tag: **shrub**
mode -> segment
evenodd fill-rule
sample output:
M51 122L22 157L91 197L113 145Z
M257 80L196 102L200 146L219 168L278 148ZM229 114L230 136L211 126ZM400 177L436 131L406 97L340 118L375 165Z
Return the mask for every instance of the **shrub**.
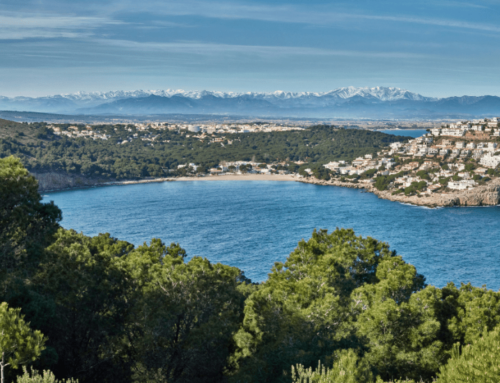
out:
M422 179L426 180L430 180L430 178L428 174L429 173L423 170L416 172L416 175Z
M78 383L78 380L69 379L67 380L57 380L52 372L48 370L44 370L41 375L37 370L31 369L31 373L27 371L26 367L23 367L23 374L17 378L17 383Z
M470 162L465 165L465 170L467 171L471 171L475 169L476 167L477 166L473 163Z
M293 383L328 383L332 382L339 383L356 383L361 382L370 383L374 382L373 376L370 370L368 363L364 360L360 360L353 350L350 349L340 352L338 360L334 363L331 369L324 367L319 361L317 370L312 370L312 368L306 369L302 365L298 364L295 368L292 365L292 377Z

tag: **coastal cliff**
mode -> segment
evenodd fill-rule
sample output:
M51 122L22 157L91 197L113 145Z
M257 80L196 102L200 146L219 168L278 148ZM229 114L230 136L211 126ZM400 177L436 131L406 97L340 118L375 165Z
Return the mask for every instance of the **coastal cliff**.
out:
M372 187L374 193L381 198L393 201L423 206L434 207L470 206L495 206L500 204L500 181L495 182L487 185L477 187L472 190L460 191L449 193L433 194L417 196L394 195L389 191L379 191Z
M39 187L40 192L63 190L88 187L99 185L105 182L101 180L92 179L80 176L76 176L64 173L48 172L39 173L35 172L30 173L37 179Z
M52 172L46 172L42 173L30 172L37 179L39 186L39 192L60 191L85 188L99 186L123 185L145 183L161 182L172 181L172 178L154 178L138 180L111 181L107 179L96 179L62 173Z

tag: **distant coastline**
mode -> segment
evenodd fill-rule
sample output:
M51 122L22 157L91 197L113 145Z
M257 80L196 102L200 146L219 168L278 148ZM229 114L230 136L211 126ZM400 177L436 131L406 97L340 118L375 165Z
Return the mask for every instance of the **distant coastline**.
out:
M305 178L298 176L294 175L264 174L228 174L226 175L209 176L201 177L180 177L172 179L172 181L300 181Z
M279 181L298 182L324 186L334 186L361 189L374 194L380 198L402 203L433 208L444 207L477 206L496 206L500 204L500 180L491 184L482 186L471 190L454 192L443 194L435 194L427 196L407 196L400 194L394 195L389 191L379 191L369 183L362 183L344 182L337 180L319 180L313 177L305 178L294 175L262 174L241 174L198 177L156 178L140 180L129 180L109 182L87 180L79 183L73 179L70 183L64 175L53 173L34 174L39 182L41 193L66 191L105 186L117 186L148 183L200 181L205 182L215 181L219 182L238 181Z

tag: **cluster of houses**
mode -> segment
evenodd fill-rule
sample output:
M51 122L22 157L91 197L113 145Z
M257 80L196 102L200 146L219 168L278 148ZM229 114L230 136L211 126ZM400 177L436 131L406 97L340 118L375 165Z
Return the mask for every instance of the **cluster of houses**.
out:
M141 132L155 130L165 130L176 131L186 135L186 137L192 137L203 141L212 134L226 134L245 133L268 132L283 131L300 130L304 128L293 126L286 126L272 123L266 124L204 124L200 125L186 124L173 124L165 122L151 122L147 123L128 123L126 130L130 132L136 131ZM48 128L53 130L54 135L66 136L72 138L87 138L108 140L111 136L95 130L90 124L83 129L76 126L71 126L64 130L57 126L49 125ZM139 138L144 141L154 141L158 138L159 134L148 134L139 136L139 133L133 133L126 139L116 143L119 144L125 144ZM211 137L210 142L222 144L227 138L224 137ZM227 140L228 144L232 144L232 140Z
M93 130L92 126L86 126L85 129L81 130L76 126L70 126L67 130L63 130L59 127L50 125L48 128L53 130L53 134L61 136L66 136L70 138L77 138L79 137L97 139L107 140L112 136Z
M304 128L293 126L286 126L278 124L268 123L270 124L204 124L200 125L184 124L170 124L168 127L169 130L186 130L190 132L196 133L219 134L253 133L262 132L273 132L297 130L301 130Z
M471 189L478 185L479 181L488 175L488 169L496 169L500 164L500 149L499 144L500 118L491 118L471 121L465 121L429 130L429 133L404 143L399 142L391 144L389 149L378 152L377 156L369 155L355 159L350 164L344 161L331 162L323 166L340 176L361 175L369 171L375 174L374 178L359 179L359 182L373 183L376 176L388 176L395 175L405 172L404 176L394 177L391 186L396 189L409 187L413 185L426 183L425 193L431 193L448 189L455 190L464 190ZM466 163L472 163L471 170L465 170ZM418 176L419 172L426 175L424 180ZM397 155L398 161L394 161Z
M473 188L486 176L492 176L487 172L500 166L500 118L490 118L470 121L463 121L428 130L427 134L404 143L398 142L391 144L389 148L374 154L368 154L351 161L334 161L323 166L339 177L358 178L358 182L374 183L377 176L392 176L391 187L397 189L406 188L416 184L427 186L421 192L432 193L437 191L444 192L448 189L455 190L465 190ZM232 144L234 139L228 139L224 136L209 136L214 133L221 134L263 132L296 130L304 128L274 124L212 124L198 125L158 122L129 124L126 129L132 133L129 137L117 144L125 144L135 139L154 142L160 134L151 130L175 130L186 136L219 144ZM266 174L273 173L288 174L287 170L276 170L276 164L265 164L249 161L221 162L217 168L209 169L210 174L241 173L241 172ZM89 125L84 128L72 126L65 130L55 126L49 126L56 135L64 135L70 137L83 137L108 140L111 136L95 130ZM191 168L195 173L199 165L188 163L166 171L174 172L185 167ZM312 169L304 169L307 173L312 174ZM357 177L368 173L368 177ZM466 168L468 162L474 165ZM138 131L148 131L139 135Z
M239 174L247 173L250 174L290 174L290 172L286 170L276 170L276 165L286 165L286 162L274 164L269 164L252 161L222 161L218 166L210 169L207 171L212 175ZM197 172L199 165L191 163L177 165L177 169L170 169L167 171L172 173L183 168L189 168L193 172ZM242 171L242 167L244 167L245 171ZM299 178L302 177L298 175Z

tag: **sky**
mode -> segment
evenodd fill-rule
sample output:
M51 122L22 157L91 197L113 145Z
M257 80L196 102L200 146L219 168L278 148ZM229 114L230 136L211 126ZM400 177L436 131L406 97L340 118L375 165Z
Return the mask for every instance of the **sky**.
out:
M434 97L473 95L500 95L500 0L455 1L423 0L406 1L256 0L248 1L190 0L1 0L0 5L0 96L39 96L63 93L118 90L159 89L209 90L243 92L299 91L322 92L346 86L391 86Z

